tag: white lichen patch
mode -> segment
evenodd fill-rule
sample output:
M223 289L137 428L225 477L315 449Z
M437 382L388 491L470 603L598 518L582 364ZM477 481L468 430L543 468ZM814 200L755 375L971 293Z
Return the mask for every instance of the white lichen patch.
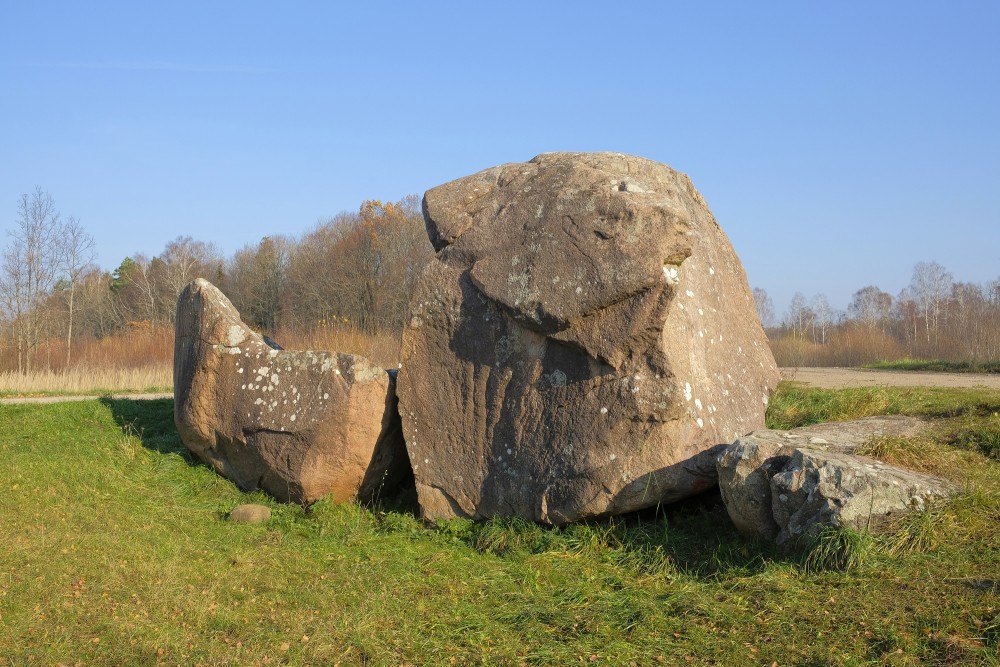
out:
M691 290L686 290L686 294L689 298L693 298L695 295L693 291Z
M704 423L702 419L697 417L696 422L699 427L700 428L704 428Z
M663 266L663 272L664 278L667 283L672 285L676 285L680 283L679 273L676 267L670 266Z
M690 383L686 382L684 388L684 396L687 401L690 401L692 397L692 389Z
M696 398L694 401L697 409L702 411L703 407L701 400Z
M227 333L226 342L229 347L235 347L242 343L246 338L245 333L242 327L234 324L229 329Z

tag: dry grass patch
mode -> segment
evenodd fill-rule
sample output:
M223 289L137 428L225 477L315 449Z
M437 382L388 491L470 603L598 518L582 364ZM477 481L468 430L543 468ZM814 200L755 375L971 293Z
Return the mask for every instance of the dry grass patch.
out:
M284 349L299 350L333 351L360 355L385 368L397 368L400 351L400 338L398 334L390 332L367 333L351 327L326 326L316 328L308 332L290 331L279 331L274 338Z
M72 394L98 394L128 392L167 391L172 390L172 364L167 361L136 368L99 368L77 367L67 371L42 371L25 374L9 371L0 373L0 395L16 395L20 396Z

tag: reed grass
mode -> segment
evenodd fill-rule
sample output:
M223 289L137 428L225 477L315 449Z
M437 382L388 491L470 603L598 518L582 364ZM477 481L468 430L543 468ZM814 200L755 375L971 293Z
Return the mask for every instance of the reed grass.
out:
M0 372L0 396L58 395L88 394L93 395L127 392L168 392L172 390L172 363L160 362L141 367L123 368L103 368L78 366L66 371L42 371L25 374L9 371Z
M101 339L86 338L73 342L71 367L65 367L65 349L60 341L54 340L41 347L36 359L36 369L28 373L18 372L16 358L10 349L0 350L0 396L69 395L90 395L127 392L172 391L173 328L166 325L153 326L137 323L127 331ZM386 368L398 367L400 343L398 334L390 332L369 333L346 327L318 327L310 331L282 330L274 338L284 349L321 350L358 354Z
M360 355L385 368L396 368L399 362L400 348L400 335L395 332L382 332L368 333L352 327L324 326L305 331L287 329L278 331L275 337L276 342L286 349L333 351Z

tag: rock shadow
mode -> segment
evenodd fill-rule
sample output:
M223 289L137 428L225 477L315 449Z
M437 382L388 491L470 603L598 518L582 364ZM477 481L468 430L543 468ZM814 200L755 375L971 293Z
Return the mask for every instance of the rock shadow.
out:
M134 399L102 397L100 401L111 413L116 423L124 434L138 438L144 448L159 454L180 456L191 467L204 467L216 472L214 468L197 457L183 444L174 421L174 398ZM384 510L419 515L419 510L412 470L407 463L403 478L381 485L376 479L366 478L366 482L371 491L366 497L357 499L359 505L374 510ZM384 418L384 438L391 444L394 432L398 433L399 427L396 393L390 392L386 399L386 414ZM388 445L376 449L372 458L390 456L406 456L402 448L398 451Z
M194 457L184 445L174 423L174 398L138 399L103 397L99 401L109 409L115 421L125 435L137 437L145 448L161 454L176 454L192 465L204 465L201 461Z

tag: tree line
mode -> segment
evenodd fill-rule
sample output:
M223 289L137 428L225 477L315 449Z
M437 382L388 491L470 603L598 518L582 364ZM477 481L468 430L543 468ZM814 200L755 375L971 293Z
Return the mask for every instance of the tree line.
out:
M176 296L189 281L202 276L220 287L252 327L273 337L337 327L372 333L400 333L415 282L432 253L426 235L417 195L396 202L364 201L356 212L344 212L321 222L300 237L268 236L225 257L216 246L183 235L168 243L158 255L133 254L109 272L95 266L95 242L76 217L62 218L51 195L38 188L18 200L14 225L0 259L0 370L59 370L72 365L74 343L104 340L124 332L160 331L174 326ZM914 268L910 284L895 296L871 284L856 291L846 312L836 312L822 293L809 299L797 292L780 320L767 292L759 287L752 292L779 365L855 365L904 357L979 362L1000 360L1000 278L985 285L958 281L937 262L919 262Z
M909 358L981 363L1000 361L1000 278L985 284L956 281L952 273L938 262L918 262L914 267L910 283L895 296L873 285L863 287L854 293L846 312L835 311L821 293L808 300L802 293L796 293L780 321L776 321L773 302L762 288L753 289L758 314L767 331L778 363L785 366L850 366Z
M103 339L125 332L173 326L177 294L192 280L200 276L213 282L232 300L250 326L270 335L326 327L351 327L366 332L401 331L410 294L432 250L427 241L418 196L409 196L397 202L364 201L356 212L346 212L323 221L299 238L270 235L225 257L215 245L184 236L169 242L158 255L135 254L124 258L116 269L107 272L95 265L94 240L75 217L62 218L51 195L39 188L19 199L15 223L0 259L0 368L22 372L70 367L74 342ZM61 353L52 353L54 339L63 340Z

